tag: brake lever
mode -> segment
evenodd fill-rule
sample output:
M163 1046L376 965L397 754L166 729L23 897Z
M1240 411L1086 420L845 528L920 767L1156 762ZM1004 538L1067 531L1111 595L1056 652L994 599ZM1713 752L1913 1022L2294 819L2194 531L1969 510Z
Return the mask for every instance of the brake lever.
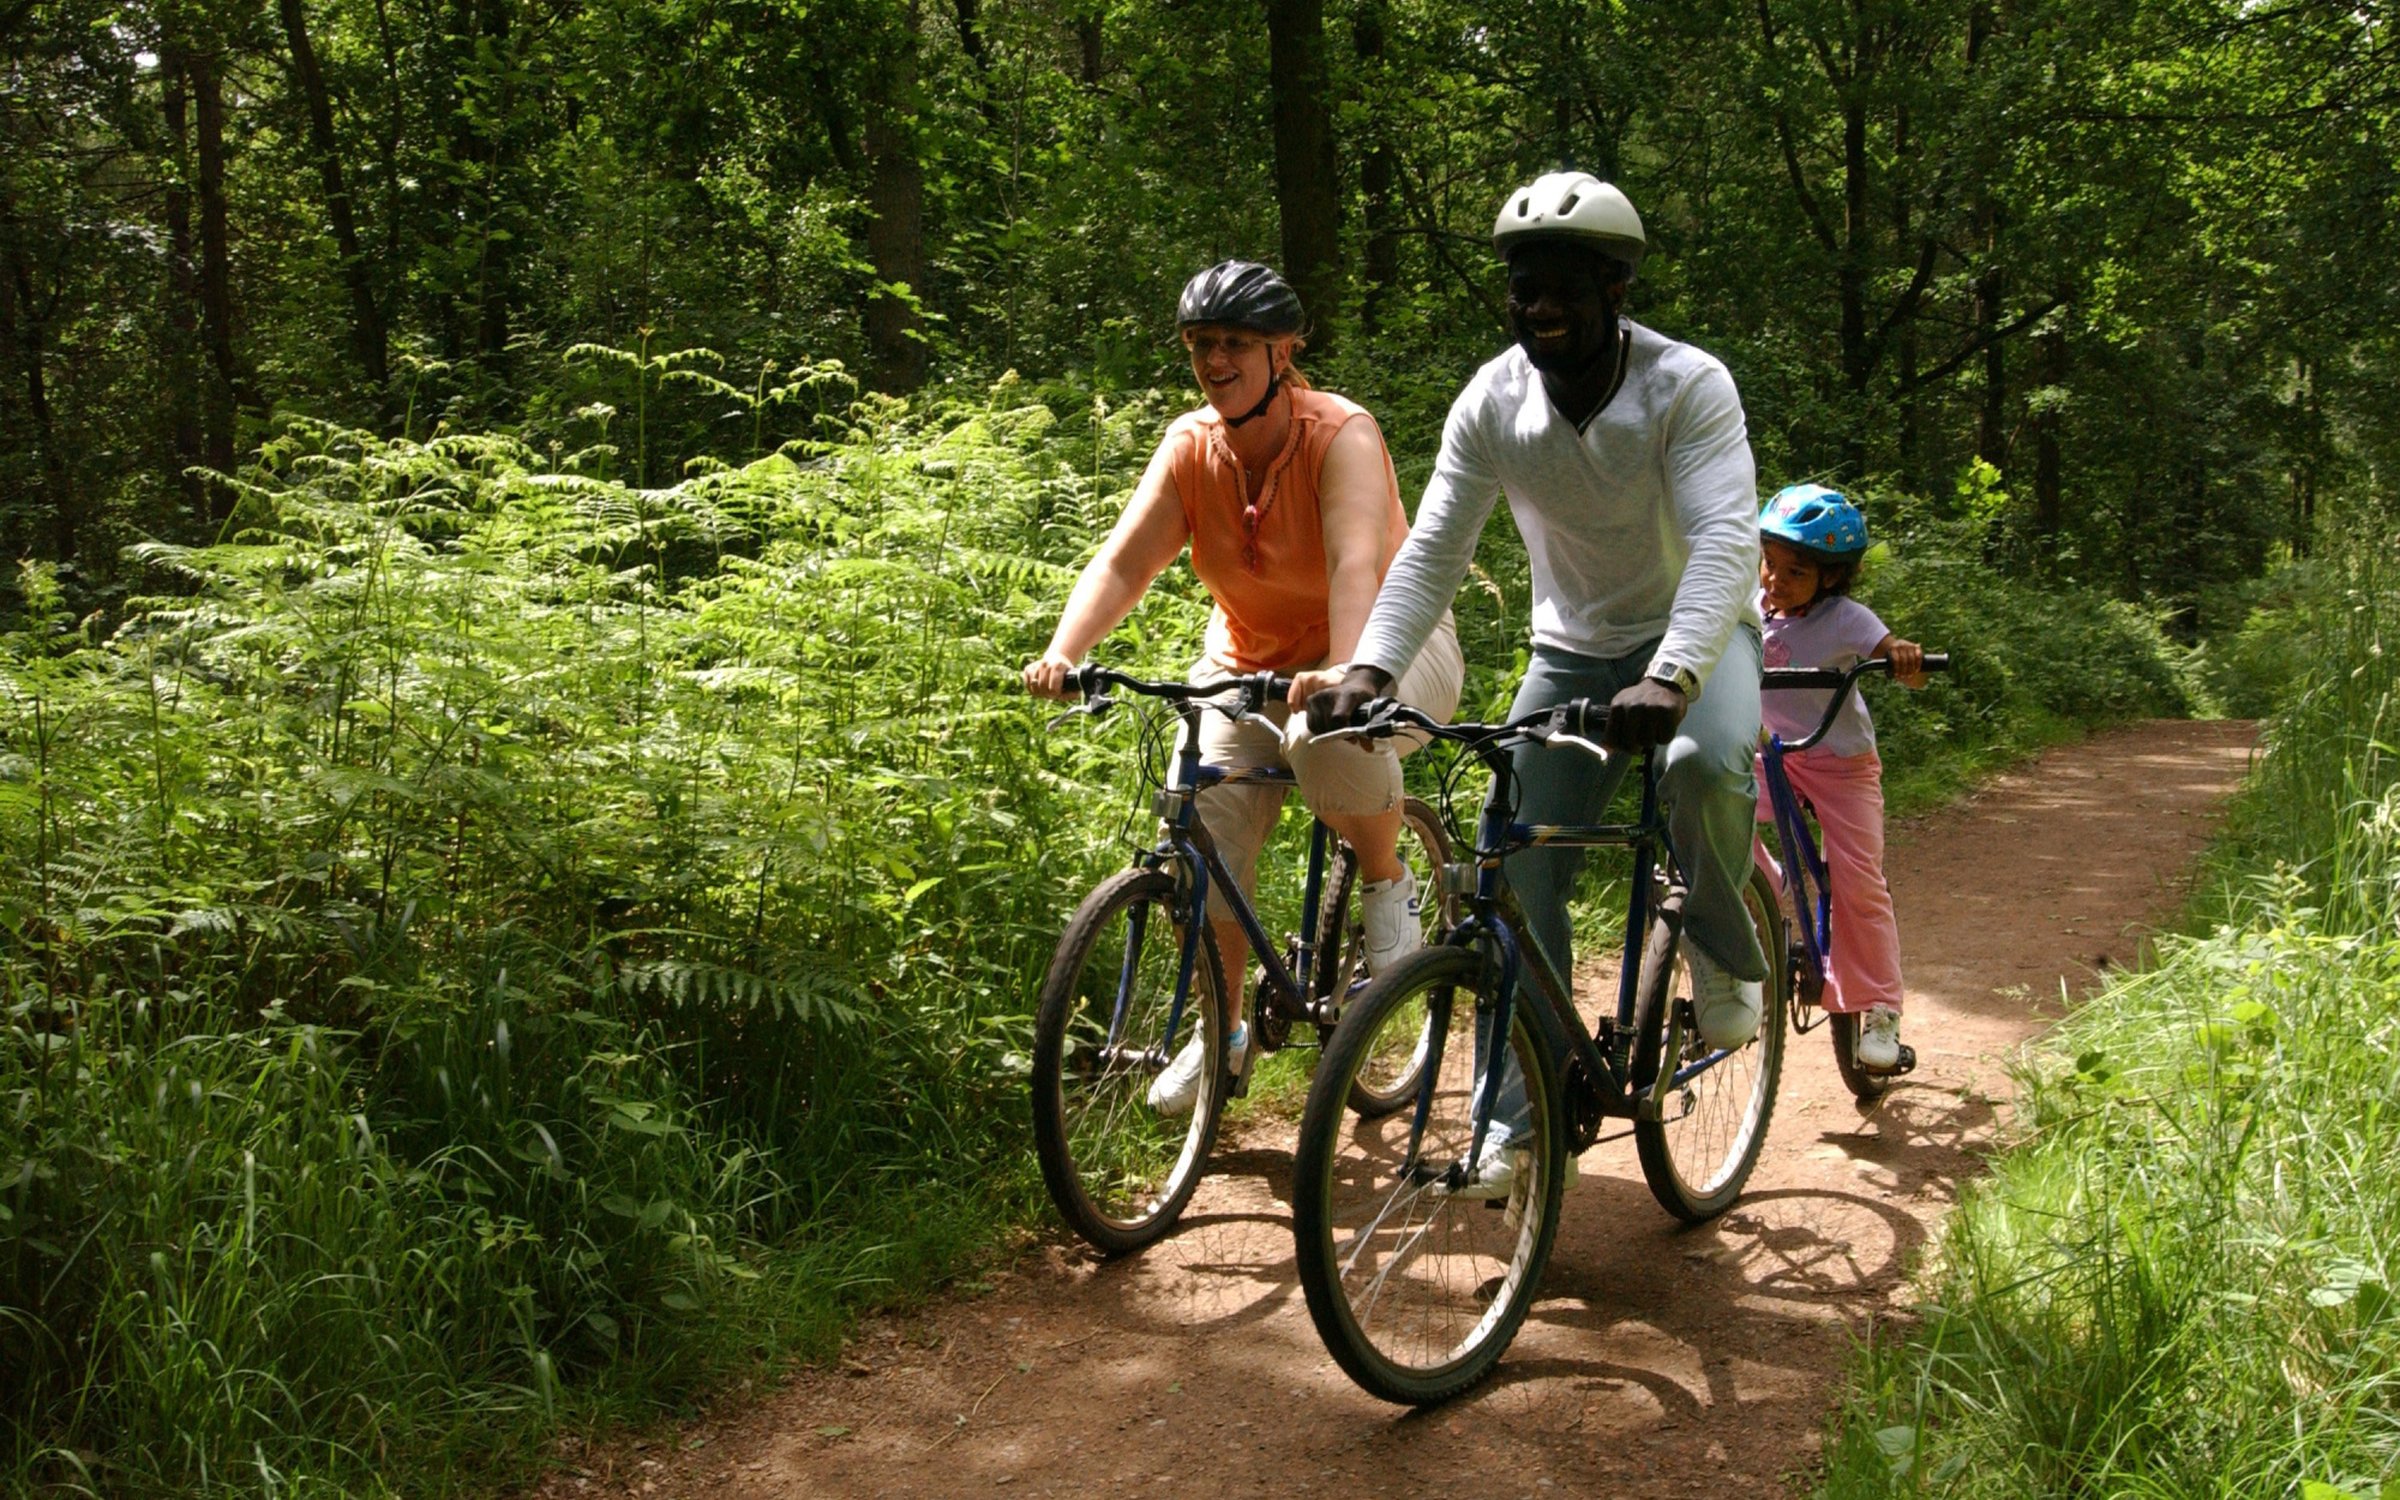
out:
M1546 736L1546 743L1552 746L1564 745L1584 751L1605 763L1612 758L1613 753L1603 745L1583 737L1559 731Z
M1528 741L1548 747L1565 746L1583 751L1606 763L1614 754L1607 747L1582 736L1567 732L1565 728L1566 712L1562 709L1554 712L1546 721L1526 726L1521 732Z
M1360 706L1352 723L1337 725L1334 729L1312 735L1312 741L1318 743L1341 739L1369 740L1387 738L1400 732L1395 712L1404 706L1398 699L1377 697Z
M1049 720L1046 725L1046 732L1057 730L1075 717L1086 716L1097 718L1102 717L1117 705L1117 700L1106 694L1095 694L1082 703L1063 711Z

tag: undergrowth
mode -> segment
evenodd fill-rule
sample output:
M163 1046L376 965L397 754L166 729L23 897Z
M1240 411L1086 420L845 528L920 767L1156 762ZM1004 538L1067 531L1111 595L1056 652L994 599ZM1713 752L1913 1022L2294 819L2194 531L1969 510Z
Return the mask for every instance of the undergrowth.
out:
M2389 539L2364 539L2282 611L2308 669L2265 730L2263 758L2232 812L2208 898L2220 918L2206 933L2167 943L2156 965L2088 1002L2045 1045L2020 1077L2022 1139L1968 1195L1922 1273L1922 1326L1868 1350L1828 1451L1827 1496L2204 1496L2355 1500L2400 1494L2400 1423L2392 1397L2400 1358L2400 1080L2390 1061L2400 1038L2400 604Z

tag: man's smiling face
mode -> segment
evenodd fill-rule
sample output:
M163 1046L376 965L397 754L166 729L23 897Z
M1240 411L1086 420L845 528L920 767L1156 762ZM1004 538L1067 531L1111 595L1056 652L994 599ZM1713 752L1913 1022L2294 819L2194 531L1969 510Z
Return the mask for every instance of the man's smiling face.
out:
M1615 309L1622 296L1623 283L1611 280L1614 263L1573 242L1538 241L1516 248L1508 258L1507 312L1516 340L1536 369L1551 374L1572 374L1587 368L1599 357L1615 328Z

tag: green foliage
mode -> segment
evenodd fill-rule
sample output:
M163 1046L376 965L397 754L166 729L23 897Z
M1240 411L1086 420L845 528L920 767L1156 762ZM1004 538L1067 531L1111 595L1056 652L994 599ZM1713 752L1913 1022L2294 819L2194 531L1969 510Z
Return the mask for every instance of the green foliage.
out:
M294 421L242 479L242 522L227 543L141 551L162 585L110 634L66 620L48 570L27 571L25 625L0 641L0 691L8 695L0 1097L17 1126L0 1177L0 1317L12 1330L0 1387L19 1475L117 1490L442 1489L504 1430L556 1421L563 1391L676 1394L741 1350L821 1341L842 1301L921 1281L1027 1193L1021 1102L1027 995L1072 897L1114 853L1127 747L1090 738L1046 744L1015 686L1126 463L1121 422L1061 438L1047 409L1000 400L922 420L869 404L840 439L652 490L550 470L511 439L390 440ZM1145 666L1187 660L1198 613L1165 588L1136 617Z
M2267 732L2266 754L2235 812L2222 893L2229 915L2209 933L2170 944L2155 968L2112 986L2066 1022L2020 1080L2026 1136L1952 1218L1924 1278L1924 1324L1912 1337L1868 1350L1828 1451L1827 1496L2040 1494L2366 1496L2389 1494L2400 1463L2388 1392L2400 1345L2391 1288L2400 1268L2400 1106L2390 1062L2400 1011L2400 770L2388 727L2400 706L2400 610L2386 537L2365 536L2288 607L2314 671L2298 680Z

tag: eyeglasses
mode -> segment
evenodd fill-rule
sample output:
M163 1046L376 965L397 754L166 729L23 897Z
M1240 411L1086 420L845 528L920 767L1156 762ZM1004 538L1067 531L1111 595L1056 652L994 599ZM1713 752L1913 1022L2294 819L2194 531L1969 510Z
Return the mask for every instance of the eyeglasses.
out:
M1240 360L1262 347L1268 340L1254 333L1238 332L1223 333L1202 331L1184 333L1184 342L1194 360L1205 361L1222 351L1229 359Z

